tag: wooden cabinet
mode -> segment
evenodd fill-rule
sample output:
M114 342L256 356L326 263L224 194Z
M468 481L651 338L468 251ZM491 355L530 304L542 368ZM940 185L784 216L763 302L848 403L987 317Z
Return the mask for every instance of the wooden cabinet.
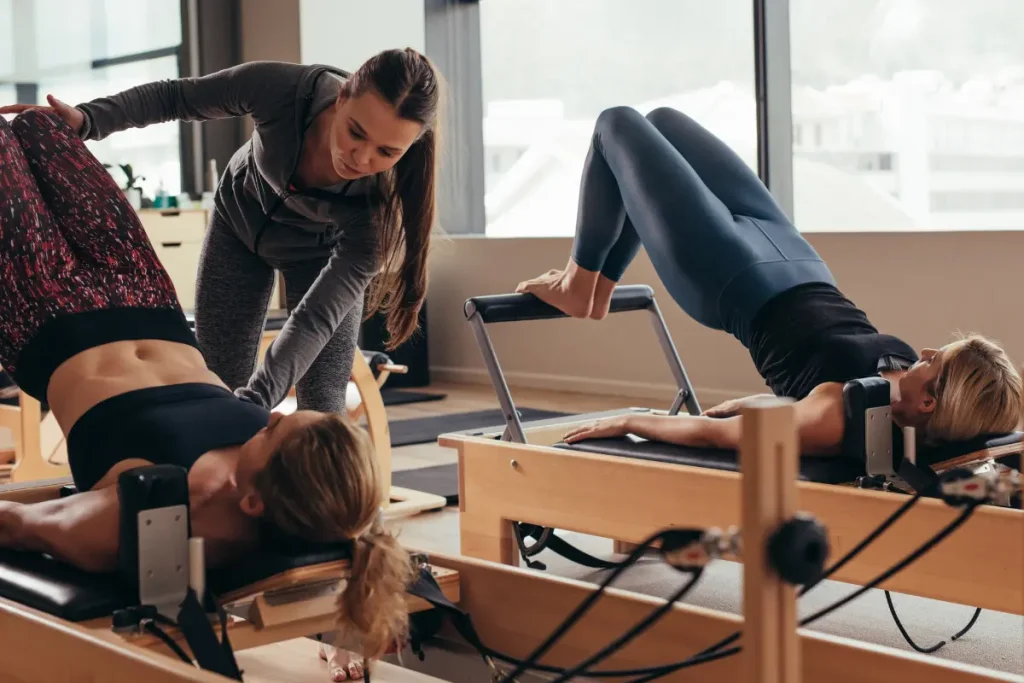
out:
M151 210L141 210L138 214L158 257L171 278L183 308L191 310L195 307L196 276L208 219L208 212L204 210L171 210L167 211Z
M208 211L204 209L179 210L175 209L163 210L144 209L139 211L142 224L158 257L170 276L182 307L187 310L195 310L196 281L200 256L209 218ZM276 281L270 304L271 309L283 308L280 299L280 282Z

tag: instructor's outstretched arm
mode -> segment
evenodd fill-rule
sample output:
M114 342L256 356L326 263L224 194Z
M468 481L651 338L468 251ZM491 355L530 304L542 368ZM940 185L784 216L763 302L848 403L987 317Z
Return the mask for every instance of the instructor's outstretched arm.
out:
M91 100L73 107L51 95L47 95L48 108L60 115L83 139L101 140L115 132L171 121L201 121L245 116L251 114L257 125L269 119L281 111L283 105L295 101L295 87L305 66L283 62L257 61L234 66L202 77L161 80L133 87L116 94ZM19 104L0 107L0 114L16 114L40 105Z

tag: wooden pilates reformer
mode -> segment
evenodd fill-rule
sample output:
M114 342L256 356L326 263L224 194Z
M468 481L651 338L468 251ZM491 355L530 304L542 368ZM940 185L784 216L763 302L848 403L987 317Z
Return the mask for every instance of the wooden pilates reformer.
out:
M64 436L52 413L43 414L39 401L22 392L18 398L18 406L0 405L0 428L9 428L15 436L14 461L0 465L0 483L18 483L70 477ZM386 483L390 486L391 461L391 444L387 416L380 390L391 374L403 374L409 369L393 362L385 353L356 350L351 375L347 415L354 420L364 419L382 470L388 473ZM391 485L386 514L391 517L412 515L445 507L448 503L444 497ZM283 318L273 317L267 320L260 348L261 356L284 322ZM193 316L187 315L188 322L194 325Z
M1004 674L799 629L796 585L817 576L830 558L824 534L815 521L798 514L796 435L791 405L780 401L746 408L742 448L744 501L739 543L730 544L745 556L743 616L734 616L608 588L585 616L546 652L538 653L538 645L597 588L588 584L470 558L410 555L437 590L427 594L410 588L409 608L413 612L432 607L469 618L482 658L473 666L459 666L455 681L504 680L512 672L507 657L523 660L539 653L536 662L550 667L575 668L660 606L664 616L600 664L603 671L662 666L703 650L733 633L737 652L670 674L664 680L761 683L821 683L870 682L991 683L1021 679ZM115 576L82 573L36 553L3 552L0 557L0 641L8 654L0 665L0 678L29 683L58 683L91 679L213 683L246 677L214 673L212 650L224 651L214 601L238 616L226 629L234 652L335 628L335 602L348 570L344 545L261 552L218 572L205 572L193 553L202 544L187 537L187 522L180 519L185 473L179 468L143 467L119 477L121 500L133 502L122 526L122 547L132 547ZM665 561L692 575L720 555L726 535L707 530L676 528L685 541L661 547ZM0 499L30 502L61 494L59 486L31 485L0 491ZM196 651L200 633L214 634L203 650L203 669L175 658L167 642ZM184 626L161 625L167 641L145 633L147 620L161 621L159 614ZM452 629L454 619L426 644L442 646L448 638L464 637L465 629ZM194 619L198 595L208 597L199 619ZM187 577L175 568L187 566Z
M739 523L743 488L737 452L653 443L630 437L565 445L560 439L570 425L625 412L662 412L635 408L521 424L485 327L491 323L566 317L530 295L500 295L469 299L465 313L477 338L507 423L490 430L441 435L439 444L458 450L461 553L510 565L540 552L557 528L613 539L620 553L668 522L725 528ZM850 384L846 409L856 451L841 457L800 457L799 506L815 516L828 528L833 552L845 553L909 500L904 492L954 467L969 466L995 476L999 462L1020 470L1021 433L918 453L896 465L890 425L888 384L879 377ZM902 593L1024 615L1024 510L985 504L959 531L880 587ZM868 549L833 578L862 586L880 567L891 565L955 517L955 513L941 501L926 496ZM612 297L612 312L649 311L680 391L667 413L671 415L685 404L692 415L701 411L649 287L618 287ZM530 531L537 542L527 547L524 536Z

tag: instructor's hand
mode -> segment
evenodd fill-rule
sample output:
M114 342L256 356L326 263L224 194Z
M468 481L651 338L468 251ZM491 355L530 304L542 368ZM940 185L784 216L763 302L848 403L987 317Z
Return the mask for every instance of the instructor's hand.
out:
M84 113L78 109L59 100L51 95L47 95L47 100L49 106L26 104L19 104L0 106L0 114L19 114L31 109L43 109L55 112L77 133L81 132L84 122Z

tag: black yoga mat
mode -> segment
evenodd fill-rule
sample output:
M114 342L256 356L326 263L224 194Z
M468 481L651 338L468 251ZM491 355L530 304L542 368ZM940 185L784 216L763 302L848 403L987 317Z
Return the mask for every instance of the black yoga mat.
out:
M447 414L429 417L391 421L389 425L392 447L433 442L443 433L456 432L500 426L505 424L502 412L498 409ZM560 412L523 408L518 408L521 421L531 421L565 416L570 414Z
M392 472L392 485L445 498L448 505L454 505L458 503L458 466L456 462L449 464L407 470L397 471Z
M448 396L444 393L432 393L413 391L402 389L391 389L385 388L381 390L381 395L385 406L416 403L441 400Z

